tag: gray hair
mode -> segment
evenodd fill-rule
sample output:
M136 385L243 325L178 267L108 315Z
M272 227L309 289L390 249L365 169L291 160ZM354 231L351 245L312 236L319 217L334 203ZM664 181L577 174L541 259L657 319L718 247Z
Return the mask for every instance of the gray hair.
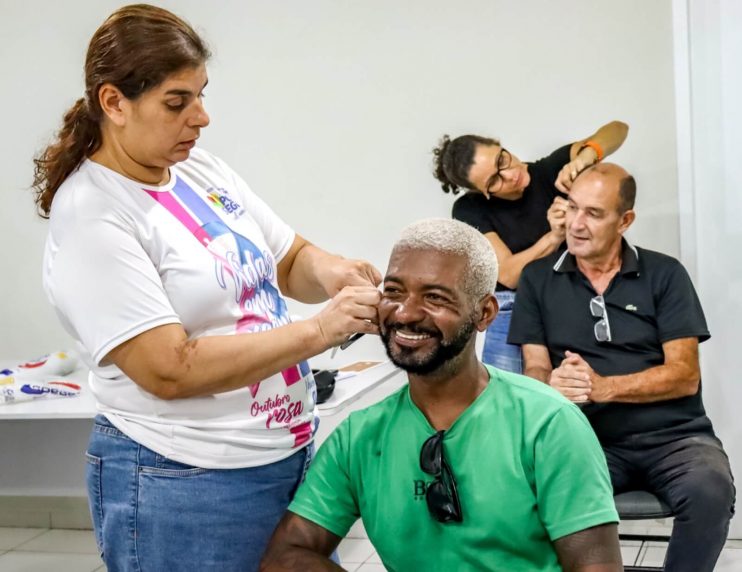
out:
M465 223L453 219L431 218L412 223L403 229L400 238L394 245L394 249L426 250L428 249L465 257L467 264L463 279L463 289L471 298L473 303L479 300L487 294L494 293L498 275L498 262L493 249L488 240L477 230Z

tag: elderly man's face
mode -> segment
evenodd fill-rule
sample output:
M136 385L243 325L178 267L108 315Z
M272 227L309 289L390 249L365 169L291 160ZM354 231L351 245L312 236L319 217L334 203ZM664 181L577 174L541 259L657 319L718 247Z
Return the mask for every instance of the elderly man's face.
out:
M620 198L619 191L620 178L589 171L576 179L569 194L566 218L566 239L569 252L580 260L597 261L610 254L614 247L633 220L633 210L622 214L619 211Z
M394 249L383 285L383 291L379 309L379 319L381 336L389 356L394 364L411 373L422 375L435 371L461 353L473 339L473 335L478 326L480 312L477 304L472 304L461 286L466 263L462 257L431 250L400 250Z

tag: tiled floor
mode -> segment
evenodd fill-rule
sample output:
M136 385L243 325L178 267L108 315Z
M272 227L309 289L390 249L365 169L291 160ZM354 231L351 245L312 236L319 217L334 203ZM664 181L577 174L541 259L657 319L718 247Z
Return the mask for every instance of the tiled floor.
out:
M91 531L27 528L0 528L0 571L8 572L101 572L106 570L99 557ZM350 572L386 572L359 521L351 530L338 549L343 567ZM625 564L634 563L638 554L640 564L657 565L662 561L666 547L664 543L651 543L640 550L639 542L624 542L621 546ZM737 572L742 570L742 540L729 540L716 567L716 572Z
M75 530L27 528L0 528L0 571L5 572L88 572L104 571L105 567L98 555L92 531L79 531Z

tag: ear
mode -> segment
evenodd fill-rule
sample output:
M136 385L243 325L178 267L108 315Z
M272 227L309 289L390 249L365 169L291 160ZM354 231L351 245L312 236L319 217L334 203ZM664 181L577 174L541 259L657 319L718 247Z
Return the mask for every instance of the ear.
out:
M126 123L127 111L129 107L129 101L115 85L109 83L105 83L99 88L98 95L99 103L103 112L113 124L119 127L123 127Z
M485 332L495 318L499 309L497 301L493 294L488 294L479 302L480 308L480 317L476 324L478 332Z
M622 235L625 233L634 221L636 217L635 212L632 208L624 213L621 217L621 221L619 225L618 232Z

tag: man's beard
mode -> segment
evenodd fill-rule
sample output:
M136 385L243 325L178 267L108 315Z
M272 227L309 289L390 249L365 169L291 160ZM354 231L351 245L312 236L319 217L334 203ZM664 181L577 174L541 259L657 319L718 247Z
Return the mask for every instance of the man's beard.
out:
M451 340L445 342L440 341L435 349L423 355L413 355L420 350L416 348L409 348L398 346L396 353L392 353L391 342L392 332L398 328L409 332L429 335L440 340L442 336L440 331L436 329L429 329L411 325L405 325L398 323L392 323L384 327L380 334L389 358L396 366L410 373L418 375L426 375L434 372L461 354L471 338L476 328L475 320L471 316L457 331Z

